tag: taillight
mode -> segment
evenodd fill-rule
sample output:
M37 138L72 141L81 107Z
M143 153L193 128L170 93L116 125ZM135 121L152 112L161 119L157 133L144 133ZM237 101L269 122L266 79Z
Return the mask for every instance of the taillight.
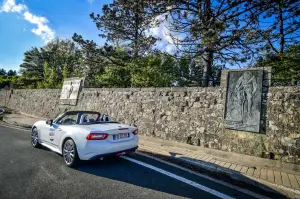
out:
M106 133L91 133L85 138L88 140L105 140L108 136L108 134Z
M135 135L139 134L138 133L138 129L135 129L132 133Z

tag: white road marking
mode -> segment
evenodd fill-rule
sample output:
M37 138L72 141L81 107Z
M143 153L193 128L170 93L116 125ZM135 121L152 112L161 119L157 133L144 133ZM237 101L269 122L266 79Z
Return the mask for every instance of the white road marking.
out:
M191 170L175 164L173 163L167 162L161 159L149 155L139 151L134 152L139 155L144 156L146 157L157 161L168 165L182 170L188 172L192 174L219 184L230 188L238 191L247 195L249 195L255 198L262 199L272 199L270 198L253 192L233 185L220 180L201 174Z
M155 160L163 163L180 169L191 173L200 177L205 178L209 180L220 184L228 187L234 189L238 190L238 191L251 196L261 199L269 199L271 198L255 193L254 193L248 190L243 189L219 180L197 173L193 171L179 166L162 160L146 154L139 152L135 152L138 154ZM11 125L3 124L1 121L0 126L2 126L19 130L30 132L31 130L20 127L18 127ZM295 190L291 190L285 187L281 186L278 187L290 191L295 192ZM271 187L271 184L270 185ZM297 193L298 195L298 192Z
M172 173L156 167L151 165L134 159L129 157L123 156L120 157L122 158L140 165L156 171L163 174L175 179L192 186L196 188L209 193L220 198L225 199L232 199L234 198L227 195L212 189L195 182L177 175Z
M26 129L21 127L18 127L14 126L1 123L0 122L0 126L2 126L14 129L25 131L30 132L31 130L30 129Z

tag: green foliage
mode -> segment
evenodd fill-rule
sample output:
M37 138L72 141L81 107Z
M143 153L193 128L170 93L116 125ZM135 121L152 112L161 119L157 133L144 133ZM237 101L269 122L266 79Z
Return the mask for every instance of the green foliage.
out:
M9 70L6 75L9 76L16 76L17 74L17 72L12 70Z
M128 67L120 66L107 66L109 67L105 67L105 70L103 74L95 77L96 79L96 86L105 87L130 87L130 71Z
M8 73L4 70L6 69L0 69L0 76L4 76Z
M35 47L29 50L24 53L24 62L20 65L21 69L21 74L28 79L35 79L39 82L35 84L38 88L56 88L60 87L65 77L69 77L73 75L75 71L81 70L80 67L82 59L82 54L78 47L70 40L66 40L57 38L49 43L43 47L39 49Z
M300 64L299 66L300 60L300 45L294 45L296 46L291 46L284 52L278 56L277 54L268 54L258 60L254 67L271 67L272 71L272 84L278 86L296 85L300 85Z
M0 88L4 88L5 86L9 86L11 81L11 77L4 76L0 76Z
M131 65L130 67L132 71L132 76L131 80L134 87L166 87L171 86L174 80L176 79L175 62L171 57L167 56L153 55L152 55L145 57L141 58L132 64Z
M17 72L12 70L9 70L7 73L5 69L0 69L0 88L9 87L15 88L14 87L19 78L19 76L17 76Z
M107 66L104 73L96 77L97 81L97 86L106 87L131 87L166 87L178 85L180 79L183 85L184 80L180 76L179 69L179 65L177 61L170 56L156 53L147 56L141 57L132 61L124 66Z
M63 66L62 75L63 79L69 78L71 74L69 67L66 65Z

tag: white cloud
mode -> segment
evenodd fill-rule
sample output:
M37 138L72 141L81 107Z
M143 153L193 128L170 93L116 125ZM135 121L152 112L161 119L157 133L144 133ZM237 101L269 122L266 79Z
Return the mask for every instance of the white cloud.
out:
M23 14L24 19L32 24L36 25L37 27L32 29L31 31L35 34L41 37L46 43L54 39L55 37L55 31L48 26L49 21L44 17L38 16L34 14L29 11L26 5L22 4L16 4L15 0L5 0L0 8L0 12L15 12Z
M164 21L165 15L159 15L161 16L157 16L155 20L162 21L159 25L158 27L150 28L149 32L148 34L161 39L161 40L157 42L157 48L161 50L164 50L169 53L173 53L175 52L177 48L175 45L173 40L171 36L170 37L171 31L167 28L168 24L168 23L165 19Z
M92 4L94 0L88 0L88 3L91 4Z
M20 13L25 10L27 10L27 9L26 5L22 4L17 4L16 5L15 0L4 0L3 5L1 7L0 12L15 12Z
M55 35L54 29L53 31L48 25L45 25L49 22L48 21L45 17L40 17L33 14L28 11L24 12L24 19L33 24L37 25L37 28L32 29L31 31L35 34L39 36L46 42L48 42L54 39Z

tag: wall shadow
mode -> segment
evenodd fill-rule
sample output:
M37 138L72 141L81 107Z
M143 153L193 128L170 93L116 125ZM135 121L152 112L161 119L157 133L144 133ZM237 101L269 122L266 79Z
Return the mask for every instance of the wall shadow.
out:
M106 158L101 161L83 161L80 165L76 170L104 178L123 182L153 190L187 198L199 198L199 190L189 185L183 183L176 180L170 180L170 178L157 172L141 166L120 158L115 157ZM249 190L256 193L274 198L285 198L287 197L278 192L264 185L252 180L253 184L252 186L246 185L239 183L235 183L235 176L221 175L211 171L198 169L192 165L183 164L179 159L174 157L178 154L176 153L172 153L173 157L162 155L155 155L155 157L175 163L193 170L213 177L230 183ZM205 192L200 196L203 198L213 196ZM236 175L244 176L244 178L247 178L240 173L235 171ZM264 186L267 191L260 190ZM136 158L139 155L129 155ZM220 184L216 184L213 186L218 186ZM213 167L218 165L212 164ZM208 194L206 197L205 194ZM176 169L175 167L172 169Z
M168 176L164 175L152 170L139 165L117 157L108 157L103 160L83 161L76 170L86 173L105 178L126 183L140 187L157 191L169 194L183 197L188 198L198 198L200 190L176 180L171 180ZM208 193L204 193L204 198L212 197Z
M179 154L181 156L175 157L173 152L168 152L173 156L168 156L159 154L155 154L147 151L143 151L143 153L147 154L166 161L173 163L192 170L197 172L214 178L231 184L251 191L255 193L263 195L272 198L279 198L277 199L290 198L284 195L276 190L256 181L251 179L241 172L231 169L212 163L192 158ZM202 165L200 168L197 164Z

